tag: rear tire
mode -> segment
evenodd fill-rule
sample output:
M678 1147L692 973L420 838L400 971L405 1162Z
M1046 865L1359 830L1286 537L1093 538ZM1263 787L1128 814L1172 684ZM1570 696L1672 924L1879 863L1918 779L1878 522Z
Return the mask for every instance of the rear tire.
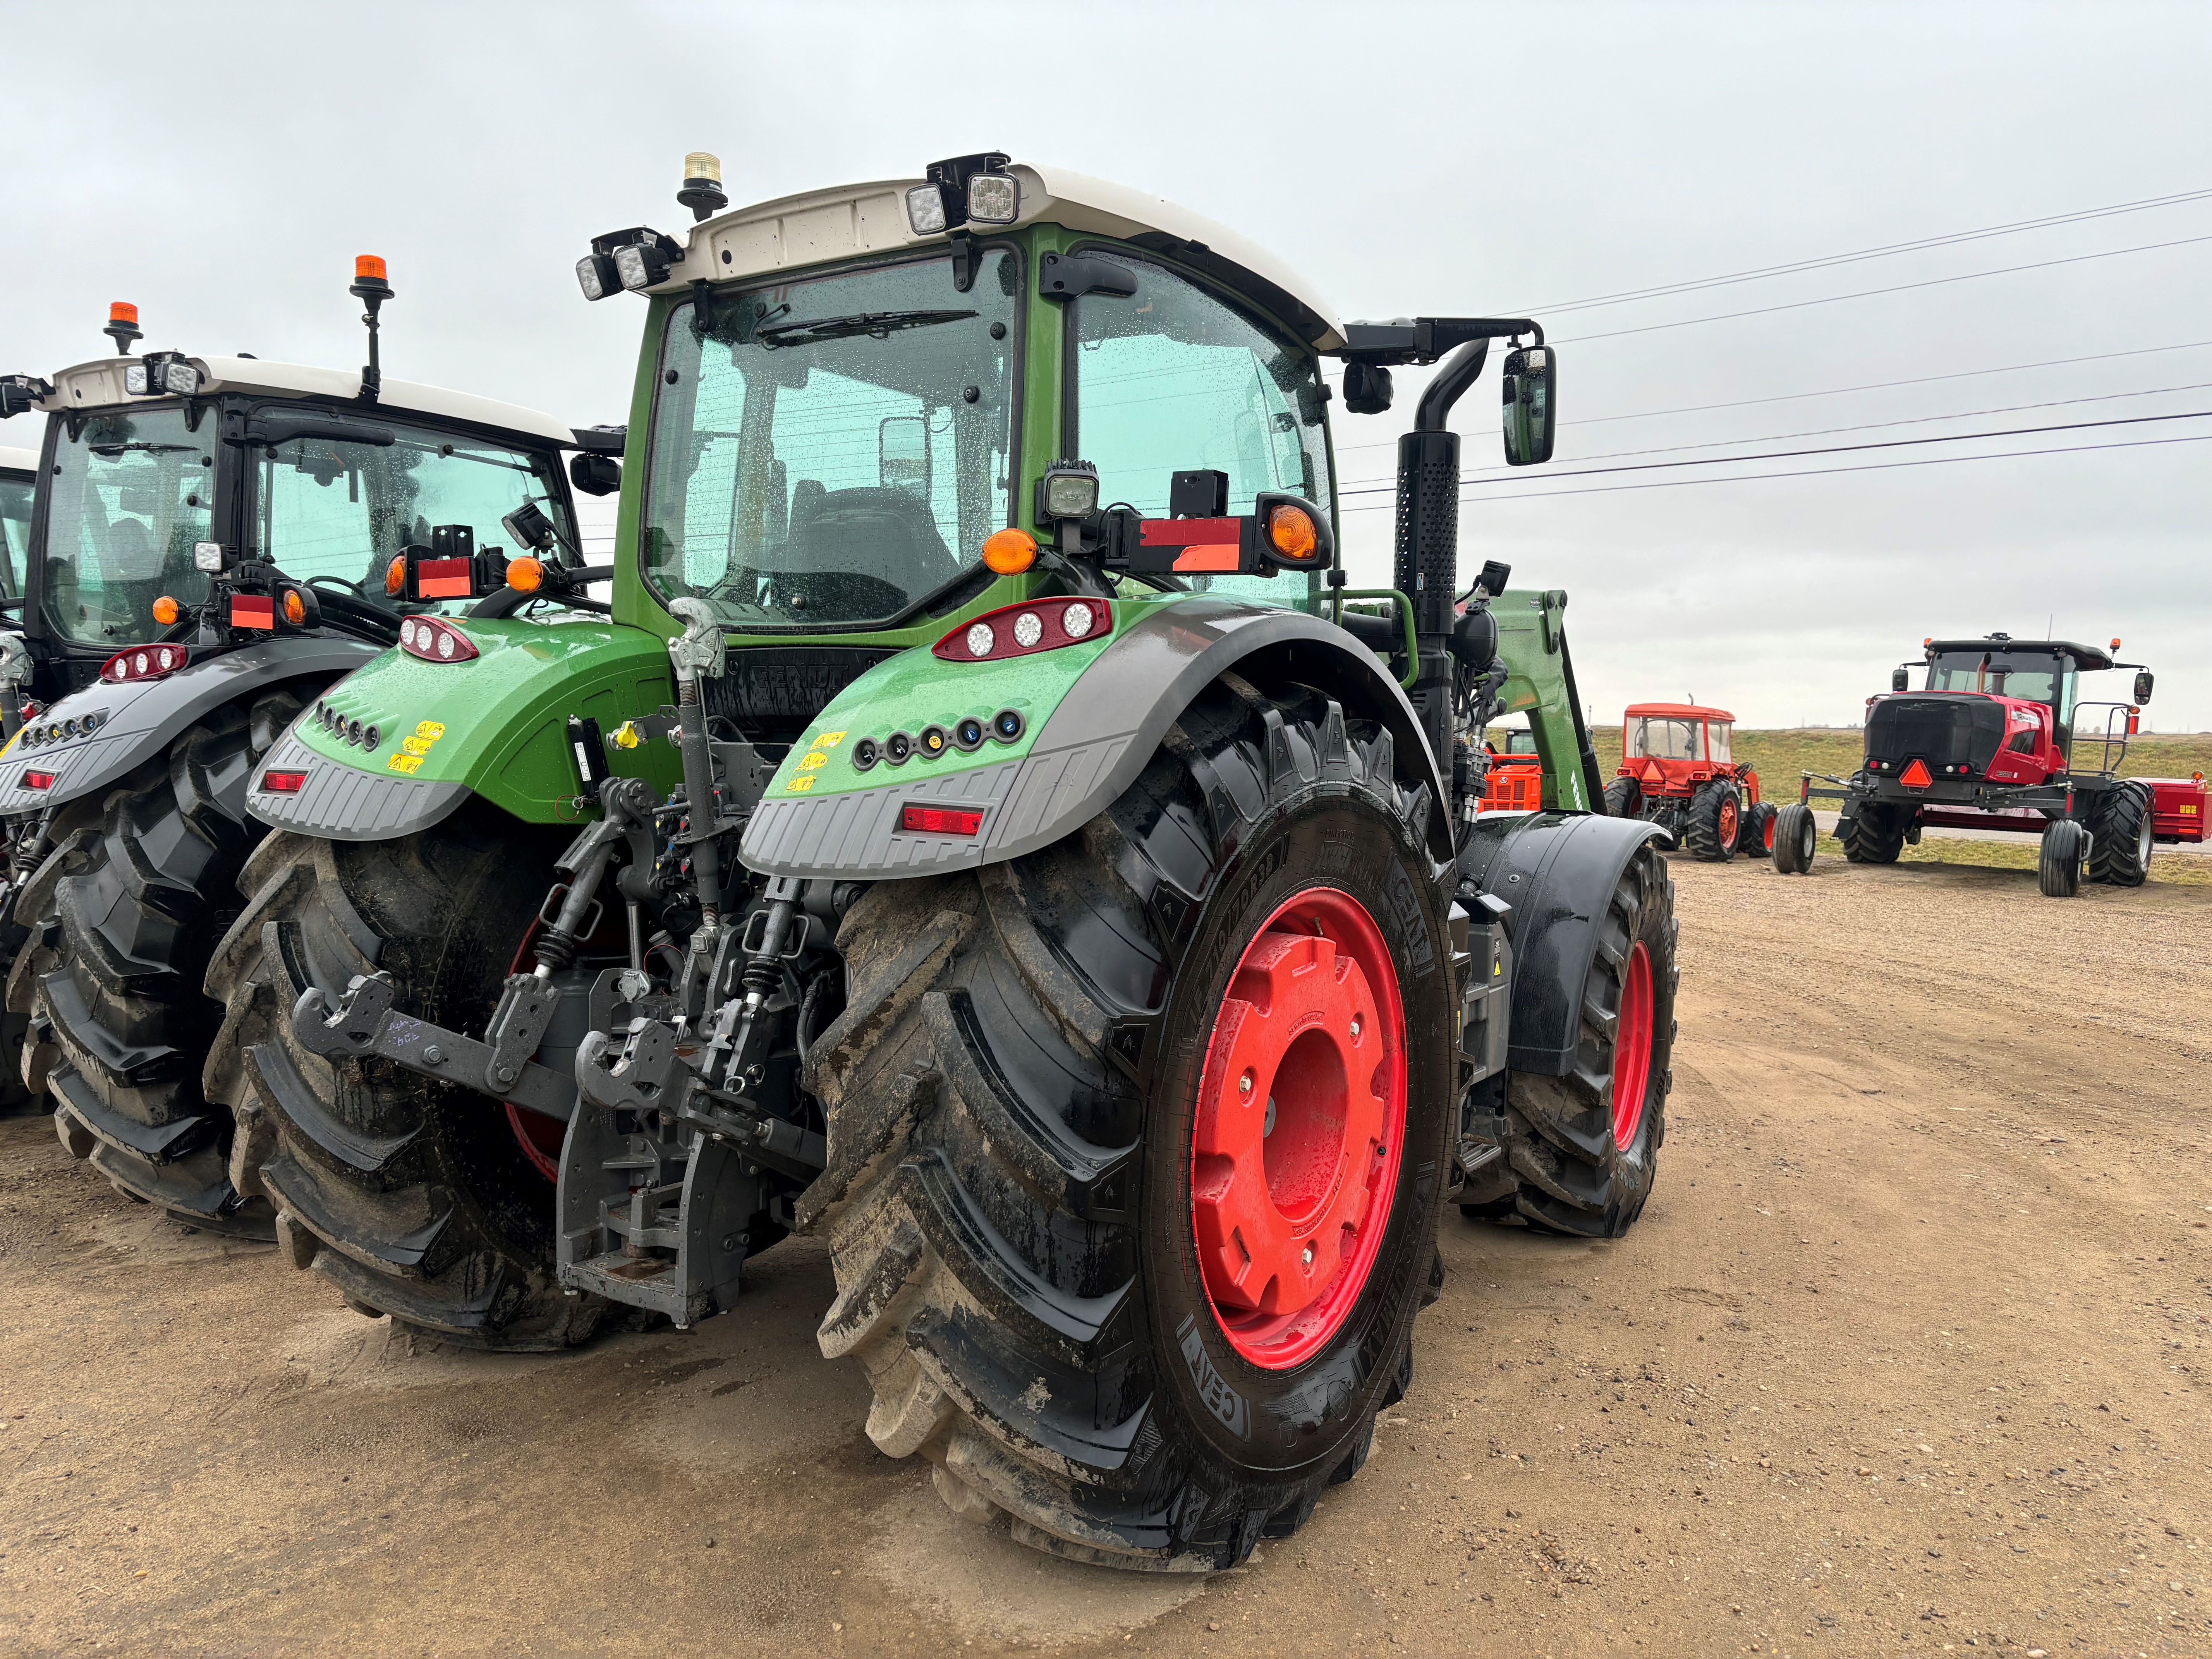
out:
M200 1074L219 1016L202 989L210 950L240 908L234 884L250 851L266 832L243 811L251 769L301 708L297 694L279 690L213 713L106 795L97 824L53 855L67 866L52 884L28 1022L35 1040L54 1045L46 1080L68 1146L87 1146L87 1159L119 1190L197 1228L265 1241L273 1239L273 1212L264 1200L238 1192L228 1176L231 1114L203 1096Z
M2148 784L2125 781L2103 792L2088 821L2094 845L2087 872L2092 881L2124 887L2140 887L2148 878L2154 843L2153 832L2154 793Z
M1603 798L1603 809L1606 816L1626 818L1641 816L1642 805L1641 791L1633 778L1617 777L1606 785Z
M556 1350L587 1339L606 1307L598 1297L564 1296L554 1280L554 1185L526 1154L499 1103L472 1090L424 1078L380 1060L328 1061L295 1042L289 1015L301 994L313 987L335 1003L353 977L381 969L397 981L401 1009L453 1030L482 1031L523 936L544 900L560 844L475 799L428 832L387 842L333 842L279 832L258 848L238 884L250 901L215 953L206 981L226 1011L206 1073L206 1096L230 1105L236 1121L234 1179L276 1206L278 1238L291 1262L329 1277L350 1306L371 1308L447 1343L494 1349Z
M2091 840L2084 825L2072 819L2057 819L2048 824L2041 838L2039 864L2039 887L2045 896L2063 898L2077 896Z
M1902 813L1887 804L1867 800L1861 803L1847 830L1840 836L1846 860L1858 864L1891 864L1898 861L1906 841Z
M1184 712L1136 783L1081 831L1041 852L975 872L875 884L843 921L849 1006L812 1048L805 1082L825 1106L830 1163L798 1207L800 1225L828 1234L840 1295L818 1331L823 1353L858 1358L876 1391L867 1432L886 1455L930 1458L937 1490L957 1512L1007 1527L1017 1541L1070 1559L1151 1571L1218 1571L1303 1525L1326 1486L1351 1478L1367 1457L1376 1413L1410 1385L1412 1320L1431 1292L1455 1091L1449 945L1438 876L1425 847L1431 799L1395 781L1390 738L1308 691L1273 702L1238 682L1219 682ZM1260 951L1334 941L1271 925L1330 893L1354 902L1385 948L1369 962L1402 1008L1403 1135L1380 1164L1346 1139L1333 1194L1370 1183L1364 1226L1322 1212L1309 1241L1339 1267L1306 1312L1266 1310L1269 1291L1314 1291L1272 1272L1254 1308L1217 1313L1223 1214L1256 1164L1203 1151L1261 1105L1224 1085L1253 1005L1228 997ZM1319 1074L1304 1060L1261 1079L1292 1125L1305 1107L1272 1080ZM1243 1269L1276 1261L1268 1219L1249 1211L1263 1232Z
M1519 1185L1510 1200L1477 1206L1483 1219L1503 1219L1510 1214L1553 1232L1595 1237L1620 1237L1640 1215L1652 1188L1671 1084L1671 1052L1677 1029L1674 1008L1679 978L1673 887L1664 860L1648 845L1638 849L1618 879L1582 994L1580 1039L1572 1071L1561 1078L1514 1072L1507 1087L1505 1153Z
M1782 874L1808 874L1811 871L1817 843L1817 825L1811 808L1806 803L1797 802L1784 805L1775 817L1771 850L1776 869Z
M1700 788L1689 805L1683 842L1692 856L1702 861L1729 861L1734 858L1740 842L1742 823L1735 785L1715 781Z

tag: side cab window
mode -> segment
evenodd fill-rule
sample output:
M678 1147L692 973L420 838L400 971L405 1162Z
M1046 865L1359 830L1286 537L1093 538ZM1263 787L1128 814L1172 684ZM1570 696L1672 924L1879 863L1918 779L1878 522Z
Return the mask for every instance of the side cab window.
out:
M1126 503L1148 517L1165 517L1174 472L1210 469L1227 474L1230 514L1249 514L1260 491L1289 491L1313 502L1334 520L1334 498L1320 362L1314 354L1176 273L1113 249L1109 257L1135 271L1139 289L1133 296L1087 295L1073 304L1074 453L1098 468L1102 505ZM1271 604L1306 605L1318 577L1190 578L1191 586Z
M1731 726L1729 723L1715 721L1707 723L1709 759L1717 763L1729 763L1731 760Z

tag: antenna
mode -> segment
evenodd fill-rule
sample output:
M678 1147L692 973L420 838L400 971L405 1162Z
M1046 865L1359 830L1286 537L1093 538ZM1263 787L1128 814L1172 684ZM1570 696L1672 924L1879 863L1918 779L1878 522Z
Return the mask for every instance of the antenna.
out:
M363 401L373 404L377 401L380 392L379 313L381 304L395 294L386 280L386 263L381 256L365 254L356 256L355 280L347 291L362 301L367 307L362 319L368 329L368 361L362 369L361 395Z

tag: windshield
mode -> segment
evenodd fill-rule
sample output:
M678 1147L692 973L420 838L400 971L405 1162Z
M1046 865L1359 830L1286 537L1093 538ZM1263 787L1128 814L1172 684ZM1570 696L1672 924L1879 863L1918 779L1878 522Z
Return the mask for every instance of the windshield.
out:
M2049 652L1990 651L1940 652L1930 663L1926 690L1974 692L2050 704L2057 708L2062 722L2071 719L2076 680L2069 658Z
M92 416L83 419L73 438L65 424L57 444L45 543L44 615L48 626L64 639L109 647L149 639L156 630L149 611L154 599L167 594L190 606L204 599L208 579L193 566L194 544L209 539L215 476L216 422L203 417L198 433L188 430L181 409L167 407Z
M1694 760L1698 758L1697 720L1675 718L1644 717L1628 721L1626 732L1625 752L1628 757L1676 760Z
M32 475L11 472L0 475L0 598L18 597L23 591L22 584L27 571L27 548L34 485Z
M547 514L570 548L576 537L555 476L556 456L377 416L372 422L396 434L390 447L299 438L258 453L255 549L294 580L342 587L380 604L386 603L384 582L387 565L408 545L429 546L434 526L467 525L478 550L500 546L510 558L523 554L501 521L526 501Z
M683 303L670 313L653 428L644 548L646 575L664 596L705 598L726 623L746 628L860 626L893 621L977 565L983 540L1009 523L1021 270L1012 252L988 251L968 292L955 288L949 258L842 273L776 287Z

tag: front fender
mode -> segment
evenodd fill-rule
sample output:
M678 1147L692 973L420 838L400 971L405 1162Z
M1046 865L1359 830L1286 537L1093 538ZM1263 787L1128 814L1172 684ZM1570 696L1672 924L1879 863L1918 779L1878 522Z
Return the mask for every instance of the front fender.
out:
M374 752L348 743L306 714L279 739L256 772L246 803L252 816L272 827L330 840L375 841L398 838L434 826L475 793L529 823L574 824L597 809L584 805L565 724L571 714L597 718L604 730L673 702L673 678L664 640L642 629L603 623L471 618L454 623L477 648L478 657L461 662L429 662L393 648L379 655L326 695L325 701L345 721L378 728L380 744ZM659 788L672 787L678 776L678 753L665 743L614 755L614 770L649 776ZM305 773L305 783L296 793L276 793L260 788L262 776L270 771Z
M1115 629L1105 641L1000 660L948 664L922 649L909 650L867 671L828 706L781 766L746 830L740 856L750 869L777 876L872 880L975 867L1015 858L1060 840L1095 816L1133 783L1182 711L1213 679L1235 668L1264 682L1279 676L1321 687L1354 714L1378 720L1391 731L1401 773L1430 790L1432 835L1445 836L1443 787L1407 697L1370 653L1341 630L1306 613L1199 595L1114 602ZM854 757L860 740L954 728L963 715L988 720L1006 708L1021 714L1024 730L1012 744L988 738L979 750L860 768ZM902 808L912 805L981 812L976 835L905 831Z
M0 750L0 817L47 810L106 788L166 748L184 731L214 710L293 679L335 678L347 674L376 656L380 647L343 637L310 635L266 641L200 660L162 678L113 684L99 681L58 700L33 724L42 729L92 715L99 721L92 735L30 745L21 732ZM54 779L45 789L27 788L22 780L33 771Z
M1514 907L1510 928L1516 954L1508 1063L1512 1070L1555 1076L1569 1073L1579 1041L1583 989L1595 957L1600 925L1622 872L1640 847L1666 833L1657 825L1640 820L1547 811L1524 815L1485 814L1470 827L1460 856L1461 869L1480 889Z

